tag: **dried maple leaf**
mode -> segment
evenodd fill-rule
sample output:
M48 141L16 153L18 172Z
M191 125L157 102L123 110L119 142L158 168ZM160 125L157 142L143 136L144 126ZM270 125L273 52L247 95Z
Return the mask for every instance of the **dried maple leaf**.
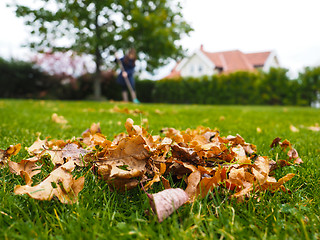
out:
M179 159L183 159L185 161L189 161L187 162L199 164L201 160L198 155L196 151L192 148L182 147L177 144L175 144L171 146L172 150L172 156L175 158Z
M148 182L144 187L146 190L151 187L154 183L159 182L161 180L162 180L164 184L168 187L169 182L163 177L161 176L165 173L166 169L166 165L165 163L161 163L157 165L159 165L159 169L156 165L157 164L152 164L152 170L154 174L154 175L153 179Z
M31 178L38 170L33 163L46 154L49 154L56 168L44 181L35 186L18 186L14 189L16 194L27 194L35 199L48 200L55 196L63 203L74 203L84 184L84 177L75 180L71 173L76 165L83 167L89 162L94 164L94 168L99 175L112 187L119 190L127 190L137 186L140 182L144 184L146 188L150 187L155 183L161 181L167 190L149 196L154 210L157 214L158 220L162 221L176 209L188 200L192 203L198 196L204 197L217 186L226 188L235 192L232 196L241 200L253 193L266 190L273 191L280 189L285 190L283 184L295 175L290 173L277 181L270 173L276 167L291 164L285 160L274 161L266 157L257 155L255 146L246 142L240 135L221 137L219 131L200 126L195 129L188 129L181 131L171 128L164 129L165 138L158 135L152 136L142 126L134 125L133 119L127 118L125 125L127 133L118 134L111 142L101 133L100 124L94 124L82 134L82 138L67 140L40 140L39 136L31 147L27 148L29 154L34 156L30 162L10 163L12 172L22 175L28 184L32 183ZM297 152L288 140L281 142L279 137L272 142L271 147L280 146L283 152L287 152L289 158L296 163L302 162ZM186 190L170 189L169 181L164 177L166 173L171 173L178 179L184 179L187 185ZM0 151L0 161L17 152L15 147Z
M71 161L75 161L78 166L84 166L85 164L83 160L83 158L86 154L90 152L89 150L86 150L78 146L77 144L73 143L69 143L68 145L67 143L63 149L55 150L44 150L39 156L43 156L47 154L50 155L51 160L54 165L61 165L71 160Z
M224 178L222 177L223 173L221 168L218 168L212 177L203 177L201 180L197 189L197 195L199 195L203 198L211 191L221 183Z
M289 160L294 160L292 161L296 164L300 164L303 163L302 159L300 158L296 149L292 147L292 144L286 139L282 142L279 141L281 140L280 138L276 138L273 142L270 147L280 145L280 146L284 153L287 149L287 148L289 149L287 153ZM291 164L284 160L278 160L279 165L282 166L289 165Z
M232 148L232 150L235 154L235 158L237 162L237 163L244 164L249 164L251 163L251 159L248 157L247 157L245 149L240 144L237 146Z
M293 159L295 164L299 164L303 163L302 159L300 158L299 157L297 150L295 148L291 148L288 152L287 154L289 157L289 159Z
M8 165L10 170L13 174L19 175L24 178L27 185L31 185L32 183L32 177L37 174L41 172L41 166L39 166L35 163L40 159L33 157L35 158L25 159L27 160L22 160L19 163L11 161L8 161Z
M299 132L300 130L296 127L291 124L290 126L290 130L293 132Z
M147 161L151 155L145 147L146 144L144 138L140 136L134 137L128 137L120 141L117 147L106 152L106 155L97 162L98 172L105 180L117 179L118 178L127 179L141 176L145 173L146 169L146 165Z
M125 127L130 137L131 136L142 135L143 133L143 131L141 127L137 125L134 125L134 121L130 118L129 118L126 120Z
M318 123L317 122L314 126L310 126L306 128L312 131L316 131L316 132L320 131L320 127Z
M136 109L132 110L127 108L124 108L122 109L117 106L114 106L114 108L110 109L110 112L113 113L119 113L130 114L134 116L138 116L140 114L146 115L148 114L143 111L138 109Z
M84 137L87 135L92 135L96 133L101 133L100 123L92 123L91 127L85 130L81 135Z
M38 134L37 140L29 147L25 149L28 151L29 155L31 155L33 156L41 153L43 150L48 148L49 146L48 147L48 142L47 138L43 140L40 139L40 134Z
M15 145L11 145L5 150L1 150L0 148L0 168L2 168L6 165L8 160L9 160L12 155L17 155L19 152L21 148L21 144L17 144Z
M63 126L67 126L65 125L69 122L62 116L60 116L55 113L53 113L51 118L53 122L60 124Z
M268 190L273 192L279 189L281 189L281 186L286 182L292 179L295 175L296 174L290 173L285 176L281 178L277 181L273 178L269 178L267 182L263 185L261 187L262 190Z
M259 185L263 185L267 180L269 175L270 168L269 159L260 156L256 159L252 168L252 172L259 184Z
M55 196L63 203L73 203L77 202L77 198L78 194L82 189L84 184L84 177L79 177L81 178L76 179L72 176L71 171L75 168L74 162L70 161L63 165L62 165L50 173L48 177L43 181L39 184L35 186L31 186L27 185L21 186L19 185L15 187L14 192L16 194L26 194L35 199L40 200L51 200Z
M193 202L195 199L197 195L198 191L198 186L200 182L201 178L201 174L200 171L196 170L197 171L192 172L189 176L187 180L187 187L185 191L188 196L190 201Z
M278 146L281 140L282 139L278 137L274 139L270 146L270 148L273 148Z
M166 137L167 137L178 143L180 142L184 142L183 136L182 136L180 131L173 128L164 128L160 131L166 135Z

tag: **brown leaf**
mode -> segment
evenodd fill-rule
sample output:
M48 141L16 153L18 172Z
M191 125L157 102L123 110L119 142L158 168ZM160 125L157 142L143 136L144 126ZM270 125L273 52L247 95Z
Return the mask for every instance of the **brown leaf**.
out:
M300 130L291 124L290 126L290 130L293 132L299 132Z
M176 144L175 144L171 146L172 150L172 156L180 160L187 161L193 163L199 163L200 161L200 160L199 156L198 156L196 151L192 148L190 148L182 147Z
M40 139L40 134L37 138L37 140L28 148L26 148L30 156L31 155L33 156L39 154L45 149L48 148L48 143L47 138L43 140Z
M153 179L147 183L144 187L147 191L155 182L159 182L161 180L161 176L159 171L157 172L155 172L154 175Z
M279 143L281 147L283 150L284 152L287 148L291 149L292 147L290 142L286 139L281 143Z
M174 141L179 143L180 142L184 142L183 136L182 136L180 131L173 128L164 128L160 131L163 132L166 136L166 137L170 138Z
M108 151L104 157L99 159L97 163L98 169L99 174L106 180L118 178L123 178L127 179L142 176L146 170L146 165L147 161L151 155L145 148L145 141L143 137L139 136L135 137L129 137L121 140L116 148Z
M255 176L248 172L247 172L245 168L243 167L242 167L238 169L236 168L232 168L230 171L228 181L231 184L233 184L238 187L236 188L239 189L246 188L252 186L255 178L253 177Z
M51 118L53 122L60 124L63 126L64 126L69 122L62 116L60 116L55 113L53 113Z
M251 163L251 159L250 158L246 156L246 153L243 147L240 144L238 145L237 146L232 148L232 151L236 154L235 158L237 162L237 163L242 164L249 164Z
M295 148L291 148L288 152L287 155L288 155L290 159L294 159L294 163L296 164L300 164L303 163L302 159L300 158L299 157L297 150Z
M292 179L295 175L296 174L290 173L288 174L277 181L274 180L270 181L269 180L261 187L263 190L267 190L272 191L272 192L277 190L280 189L281 186L286 182Z
M126 121L125 126L126 129L129 135L129 136L133 136L140 135L142 136L143 131L141 127L137 125L134 125L134 121L130 118L129 117Z
M41 172L41 166L38 166L36 163L35 159L28 159L24 160L20 160L22 161L19 163L11 161L8 162L8 164L10 171L14 174L19 175L25 179L27 185L31 185L32 184L32 180L31 178L35 175Z
M299 164L303 163L303 160L302 159L298 157L298 159L297 157L294 161L295 164Z
M82 162L82 159L89 151L82 148L79 148L77 144L71 143L70 144L66 144L64 148L60 150L46 150L41 153L40 156L43 156L47 154L50 155L52 163L55 165L61 165L67 162L68 161L75 161L78 166L84 166L85 164L83 160Z
M158 221L161 222L169 216L176 210L181 206L188 201L189 197L188 196L183 189L177 188L170 188L172 189L167 189L157 193L150 195L149 193L148 195L150 202L151 207L153 210L157 215Z
M310 126L306 128L310 130L312 131L319 132L320 131L320 127L318 123L317 122L314 126Z
M0 168L2 168L6 165L8 160L9 160L12 155L17 155L19 152L21 148L21 144L20 143L15 145L11 145L5 150L1 150L0 148Z
M69 161L75 161L76 165L81 166L85 166L84 161L82 160L85 155L91 151L84 149L73 143L69 143L71 144L68 144L61 150L62 154L62 160L63 158L64 162Z
M31 186L27 185L21 186L19 185L15 187L14 192L16 194L28 194L32 198L39 200L51 200L54 195L63 203L73 203L77 202L77 198L78 194L82 189L84 184L84 176L77 179L74 179L71 172L75 166L73 162L70 161L51 172L47 178L39 184L35 186Z
M188 196L190 201L193 202L197 195L198 189L199 184L201 179L201 175L200 171L196 171L192 173L191 173L188 178L187 181L187 187L185 191Z
M254 186L251 185L247 186L248 187L242 189L241 191L237 192L231 196L238 198L241 202L244 198L244 197L248 196L250 193L251 192L253 191L253 187Z
M202 178L199 185L198 192L197 194L200 195L201 193L201 197L204 198L208 193L208 192L212 191L212 189L219 185L219 184L222 180L221 175L221 168L218 168L214 175L215 176L210 177L206 177Z
M282 139L278 137L274 139L270 146L270 148L273 148L278 146L281 140Z
M17 155L21 149L21 145L19 142L19 144L8 146L10 147L6 150L6 154L10 156L15 155Z
M163 185L165 189L167 189L171 188L170 183L167 179L162 176L161 175L161 180Z
M254 163L253 167L259 171L260 172L266 175L269 175L270 167L270 163L268 158L266 157L259 156L254 162Z
M130 114L134 116L139 116L137 115L142 114L146 115L148 114L143 111L138 109L131 110L133 109L124 108L122 109L117 106L114 106L114 108L109 110L111 111L109 112L114 113L119 113Z

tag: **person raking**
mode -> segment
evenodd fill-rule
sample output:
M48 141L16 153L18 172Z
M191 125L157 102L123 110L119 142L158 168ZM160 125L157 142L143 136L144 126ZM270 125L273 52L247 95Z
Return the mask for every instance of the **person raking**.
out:
M116 60L119 65L121 69L121 71L117 78L117 82L122 88L122 95L123 101L128 102L129 98L128 95L128 91L130 92L132 100L135 103L140 103L136 96L135 85L134 76L135 66L136 56L136 52L134 48L131 48L125 56L120 59L118 58L117 54L115 54Z

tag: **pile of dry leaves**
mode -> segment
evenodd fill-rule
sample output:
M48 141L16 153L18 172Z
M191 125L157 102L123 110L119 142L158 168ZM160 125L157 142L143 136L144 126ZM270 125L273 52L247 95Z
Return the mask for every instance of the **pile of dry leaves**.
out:
M133 120L129 118L125 123L126 133L122 133L114 137L112 141L108 140L101 132L99 124L94 124L82 134L82 138L75 138L68 140L61 140L37 139L27 150L31 157L18 163L10 160L10 156L15 155L19 152L21 145L10 146L7 150L0 150L0 167L8 166L13 174L19 175L25 180L26 186L15 186L14 194L27 194L34 199L43 200L50 200L54 197L58 198L62 203L76 203L79 192L83 189L85 176L75 178L73 172L76 168L89 167L110 185L111 189L128 190L142 184L145 191L157 182L162 182L166 190L148 196L153 210L161 221L183 204L205 196L217 186L233 192L232 196L241 200L258 191L269 191L286 190L283 184L295 175L291 173L278 180L271 176L271 172L276 168L292 164L299 164L303 162L288 140L281 142L281 138L276 138L270 147L279 147L287 154L287 159L274 161L265 156L258 156L254 145L247 143L240 135L224 137L220 136L219 131L202 127L192 130L179 131L173 128L162 129L163 136L150 134L142 127L134 124ZM44 159L49 159L54 166L52 172L41 182L33 185L33 177L41 172L45 163ZM186 182L186 189L172 188L166 177L169 173Z

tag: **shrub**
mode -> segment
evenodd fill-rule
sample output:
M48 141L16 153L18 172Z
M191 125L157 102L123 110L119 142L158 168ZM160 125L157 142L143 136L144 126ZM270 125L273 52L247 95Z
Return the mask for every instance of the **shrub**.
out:
M3 98L42 98L48 96L49 90L56 89L57 81L48 75L42 72L31 63L20 61L13 60L9 61L0 58L0 97Z
M319 86L320 80L320 68L314 69L307 69L305 73L300 75L300 79L291 80L287 74L289 70L281 68L271 68L269 72L254 72L240 71L228 74L206 76L199 78L189 78L165 79L155 82L153 97L153 102L174 103L186 103L209 104L227 104L256 105L260 104L267 105L304 105L309 104L316 99L316 95L320 90Z
M303 99L309 106L313 102L320 99L318 99L318 95L320 92L320 65L319 67L315 67L311 68L309 67L305 68L303 72L299 74L299 82L301 86L301 99Z

